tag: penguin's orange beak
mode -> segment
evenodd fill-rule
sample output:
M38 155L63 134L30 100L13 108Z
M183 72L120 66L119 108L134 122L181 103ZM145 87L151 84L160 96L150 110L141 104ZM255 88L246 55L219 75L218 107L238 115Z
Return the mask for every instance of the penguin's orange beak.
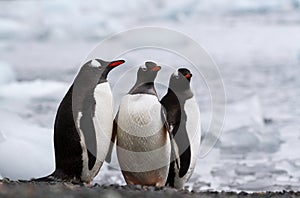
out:
M188 79L190 79L192 76L192 74L186 74L184 77Z
M115 67L124 63L125 63L125 60L119 60L111 62L108 66L113 67Z
M150 69L153 71L158 71L162 68L160 66L156 66Z

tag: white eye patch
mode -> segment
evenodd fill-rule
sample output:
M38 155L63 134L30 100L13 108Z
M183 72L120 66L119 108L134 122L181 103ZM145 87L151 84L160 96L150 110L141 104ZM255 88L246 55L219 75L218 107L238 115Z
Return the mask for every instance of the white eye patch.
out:
M148 69L147 68L146 65L141 65L140 68L144 70L144 71Z
M94 67L100 67L101 65L101 63L94 59L94 60L91 61L91 66Z
M178 70L177 70L172 74L177 78L179 77L179 75Z

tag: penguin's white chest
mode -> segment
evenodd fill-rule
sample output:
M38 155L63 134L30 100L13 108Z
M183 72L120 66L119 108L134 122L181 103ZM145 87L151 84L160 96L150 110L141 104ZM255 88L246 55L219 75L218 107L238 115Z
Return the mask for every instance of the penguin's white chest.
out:
M184 109L183 109L186 114L187 118L186 125L186 129L189 141L190 142L191 156L190 166L186 174L181 178L179 177L178 172L175 175L175 182L174 184L176 188L183 188L185 183L188 181L192 174L195 168L195 167L199 152L201 139L201 126L200 113L198 105L194 96L186 101L184 105Z
M191 150L192 154L193 157L197 158L197 153L198 155L201 139L201 126L200 113L198 105L194 96L185 102L184 109L185 112L187 117L186 128L191 146Z
M113 116L114 105L113 102L113 98L109 83L105 82L97 85L94 91L94 98L96 102L95 110L95 114L93 118L93 122L95 129L96 133L97 147L97 157L100 161L104 162L110 143L112 134Z
M141 137L145 137L154 135L160 132L164 126L164 124L161 118L161 105L156 96L147 94L136 94L132 95L127 95L123 97L120 105L118 119L118 126L121 130L125 131L130 135L138 136Z
M118 160L126 181L126 183L148 185L163 185L166 180L168 171L171 149L170 140L164 125L161 114L161 105L156 96L147 94L136 94L132 95L127 95L122 98L118 114L117 122L118 126L117 135L117 148Z
M93 114L92 121L95 129L96 143L97 152L95 166L90 170L88 167L88 161L87 147L85 144L83 132L80 129L81 145L83 152L82 156L83 164L82 177L81 175L83 181L90 181L96 176L102 165L108 152L112 134L113 118L113 98L110 87L108 82L98 84L94 90L93 96L95 101L95 107L94 112L90 112ZM78 117L79 119L83 116L79 113Z

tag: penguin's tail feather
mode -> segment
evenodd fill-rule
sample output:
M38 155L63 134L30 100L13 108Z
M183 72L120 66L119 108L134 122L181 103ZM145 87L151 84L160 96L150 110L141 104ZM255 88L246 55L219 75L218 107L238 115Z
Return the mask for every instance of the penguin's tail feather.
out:
M54 176L55 174L55 172L53 172L53 173L49 175L44 177L38 178L34 179L36 178L34 178L29 181L36 182L55 182L60 181Z
M75 184L79 184L84 183L81 180L75 177L71 177L67 175L61 174L61 172L56 170L51 174L47 176L39 178L34 178L25 182L39 182L56 183L60 183L69 182Z

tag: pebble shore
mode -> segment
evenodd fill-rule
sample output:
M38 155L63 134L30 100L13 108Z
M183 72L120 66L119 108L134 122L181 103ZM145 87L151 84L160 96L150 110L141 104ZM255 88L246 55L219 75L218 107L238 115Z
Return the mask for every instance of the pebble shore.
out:
M7 179L0 180L0 197L39 197L54 198L58 197L62 198L91 197L118 198L125 197L159 197L189 197L214 198L223 197L227 198L252 197L264 198L265 197L300 197L300 192L287 191L277 192L252 193L240 192L241 193L231 192L220 192L212 191L196 192L185 190L177 190L172 188L164 187L161 188L136 185L118 186L120 185L97 185L87 186L78 184L54 182L52 183L41 182L11 181Z

